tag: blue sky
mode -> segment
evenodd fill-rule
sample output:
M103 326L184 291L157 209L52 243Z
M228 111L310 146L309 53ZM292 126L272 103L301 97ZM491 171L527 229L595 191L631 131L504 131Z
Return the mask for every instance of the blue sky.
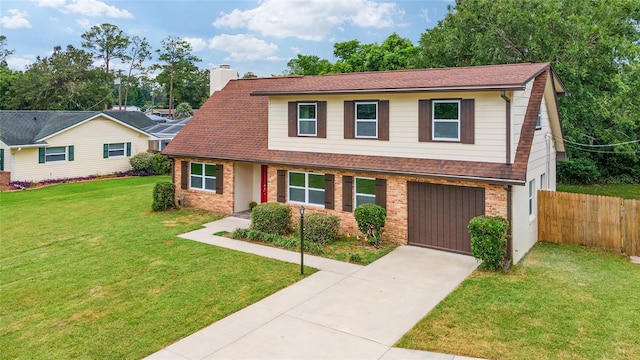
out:
M104 23L114 24L128 34L147 38L154 50L160 47L160 42L169 35L178 36L192 44L193 54L204 60L197 65L201 68L213 68L221 64L229 64L242 75L250 71L260 76L280 75L286 68L287 62L298 54L315 55L333 61L333 43L356 39L363 43L382 42L391 34L395 32L417 44L421 34L434 26L447 13L447 5L454 5L451 0L399 0L393 1L359 0L244 0L237 1L201 0L0 0L0 34L7 36L7 48L16 51L7 61L13 70L22 70L38 56L48 56L56 44L65 47L69 44L80 47L81 35L92 26Z

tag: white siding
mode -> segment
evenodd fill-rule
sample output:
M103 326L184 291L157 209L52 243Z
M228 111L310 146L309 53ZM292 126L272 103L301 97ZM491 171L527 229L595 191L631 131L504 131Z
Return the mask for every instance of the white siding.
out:
M274 97L270 98L269 111L269 127L268 148L274 150L303 151L312 152L401 157L494 162L504 162L506 138L505 119L505 103L498 92L475 92L471 93L377 94L343 96L345 95ZM418 142L418 100L427 99L462 98L475 98L475 144L470 144L435 142ZM384 141L357 139L344 139L344 100L373 100L389 100L389 141ZM288 137L288 101L327 100L327 138Z
M512 130L511 143L511 163L514 163L517 148L524 119L533 85L533 81L530 81L526 86L525 91L518 91L513 93L512 104L512 119L511 124Z
M103 159L103 143L122 143L131 142L131 155L146 151L148 147L148 136L119 124L111 120L102 117L98 117L74 128L68 130L46 140L50 147L74 145L74 160L39 164L38 159L38 148L23 148L19 151L13 148L14 166L12 173L12 181L39 181L47 179L56 179L108 174L132 169L129 162L130 157L109 158Z

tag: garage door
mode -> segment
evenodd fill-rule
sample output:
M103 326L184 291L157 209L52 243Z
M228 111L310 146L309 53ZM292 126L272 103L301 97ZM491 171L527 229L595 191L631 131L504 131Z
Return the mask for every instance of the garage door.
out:
M469 220L476 216L484 214L484 188L466 187L412 182L408 182L408 244L467 254L471 254L470 239L467 227Z

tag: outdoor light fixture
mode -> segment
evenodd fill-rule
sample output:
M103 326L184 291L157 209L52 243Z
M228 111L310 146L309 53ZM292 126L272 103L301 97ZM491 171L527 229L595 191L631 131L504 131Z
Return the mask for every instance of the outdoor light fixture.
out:
M300 269L301 275L304 275L304 264L303 260L304 254L304 214L305 210L304 206L301 205L299 208L300 216L300 247L301 263L301 267Z

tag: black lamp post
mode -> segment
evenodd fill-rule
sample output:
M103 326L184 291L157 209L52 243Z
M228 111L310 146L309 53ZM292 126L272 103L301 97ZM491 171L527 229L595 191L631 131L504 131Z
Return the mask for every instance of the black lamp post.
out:
M300 214L300 247L301 263L301 267L300 269L301 275L304 275L304 263L303 259L304 253L304 214L305 210L304 206L301 205L299 208Z

